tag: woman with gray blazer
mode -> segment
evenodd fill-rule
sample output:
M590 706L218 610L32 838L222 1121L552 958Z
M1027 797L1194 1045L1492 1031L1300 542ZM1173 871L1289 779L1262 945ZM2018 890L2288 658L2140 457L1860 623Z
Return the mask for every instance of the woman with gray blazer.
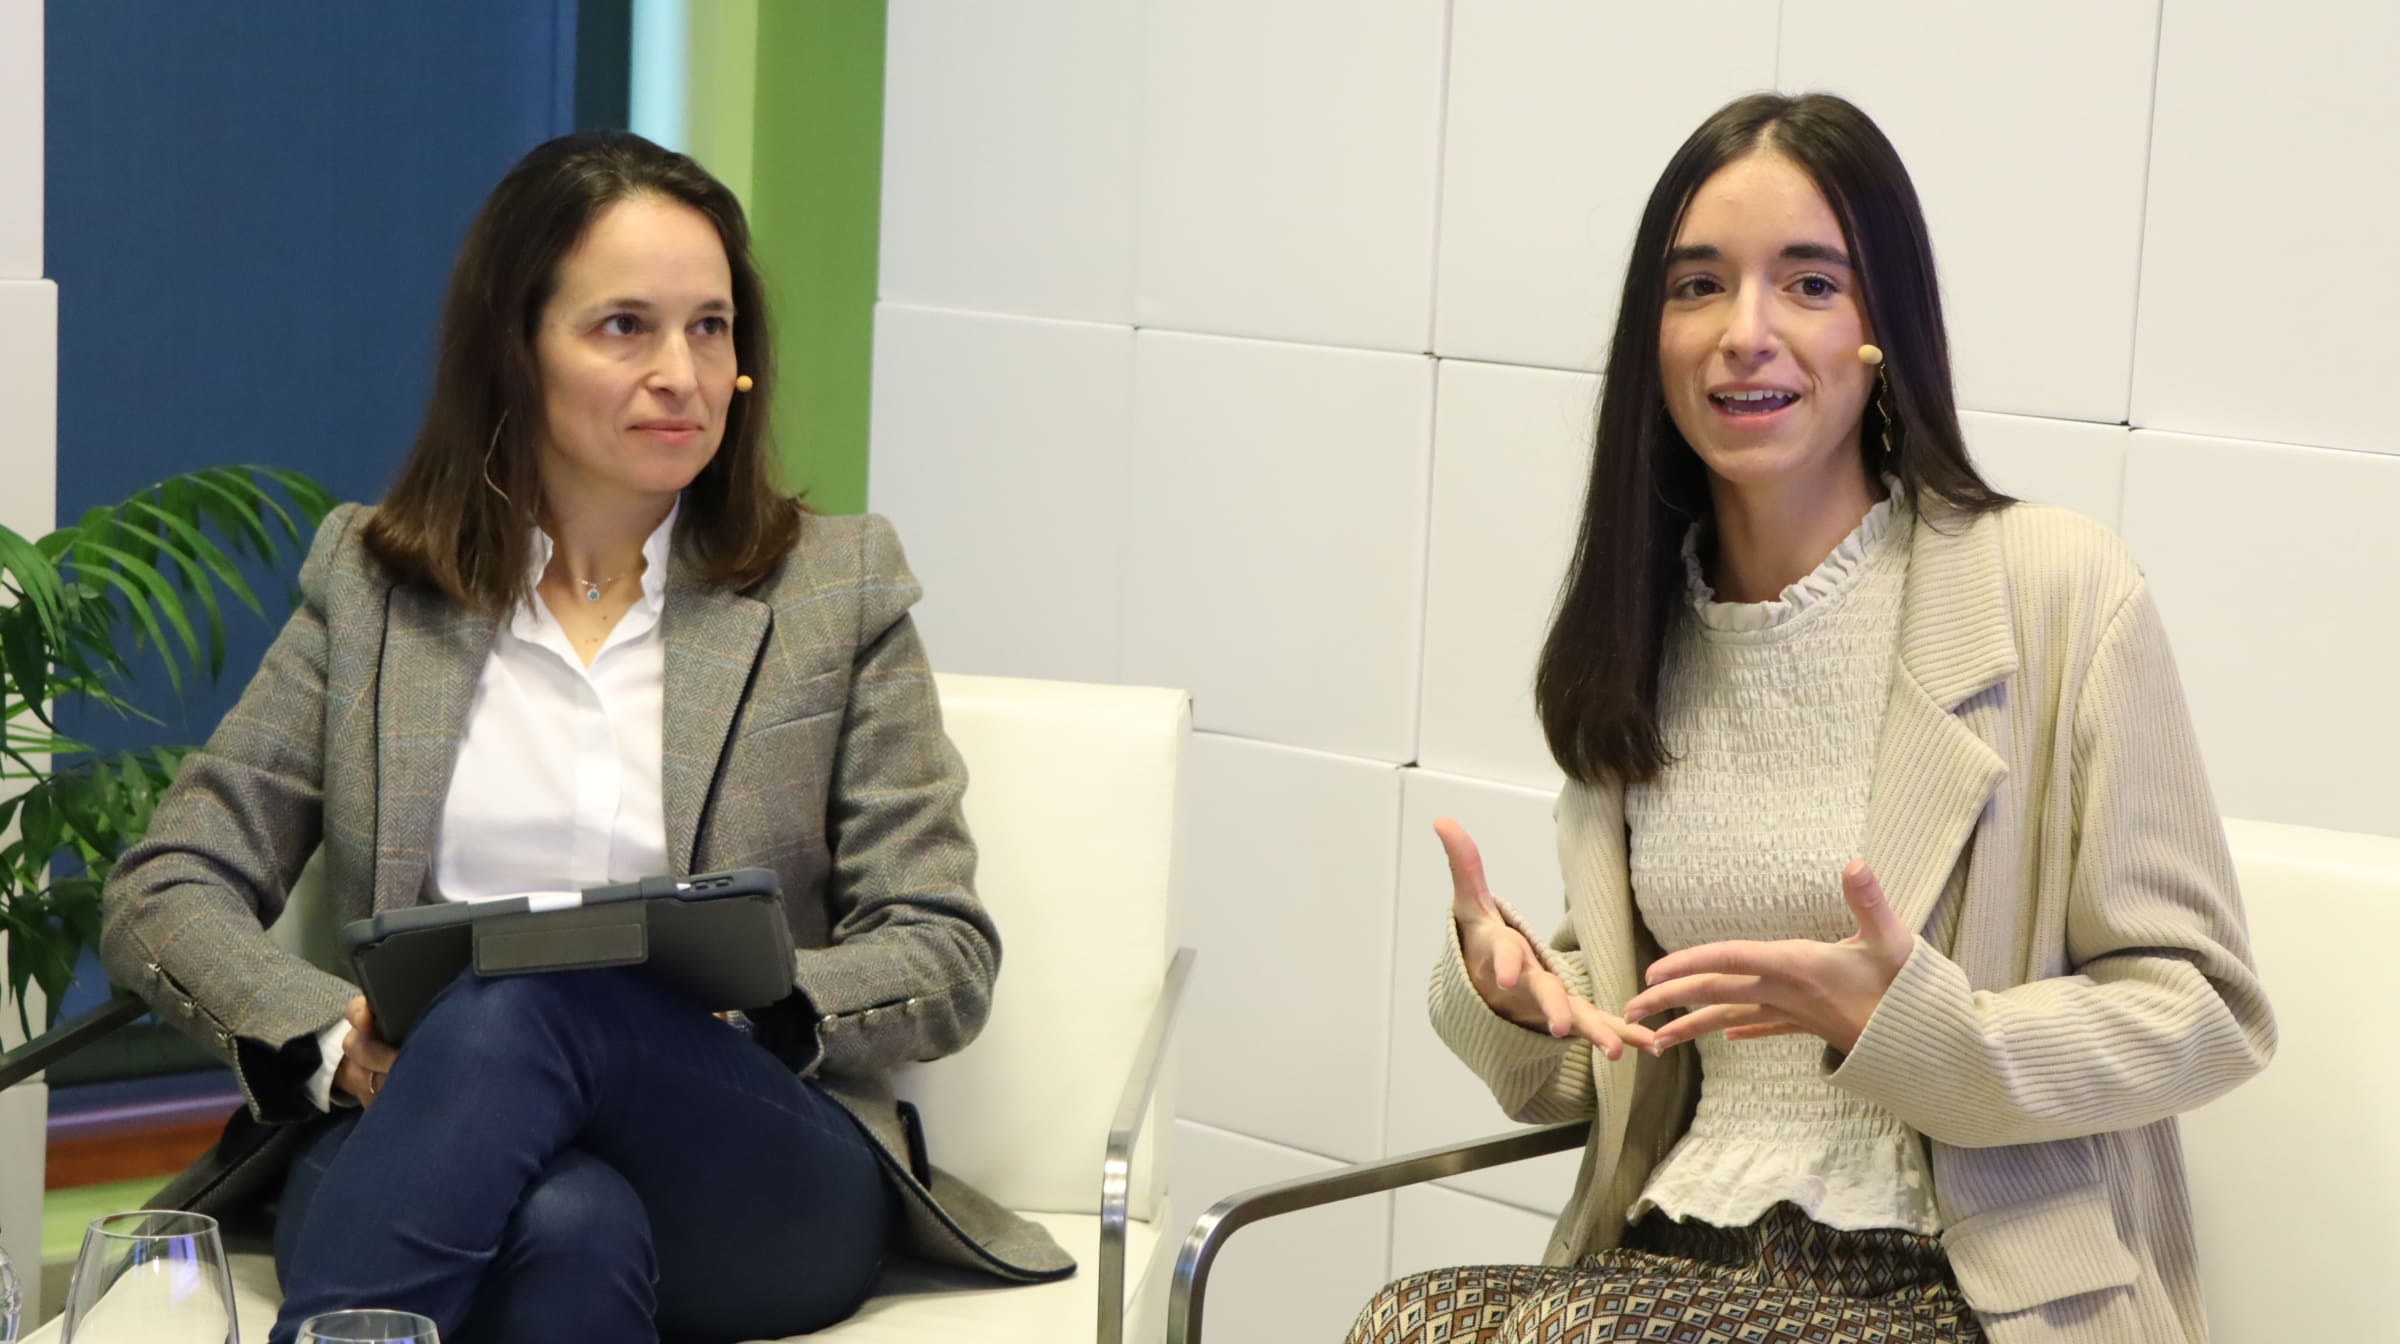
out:
M1541 1265L1466 1266L1403 1278L1369 1302L1352 1344L1489 1344L1658 1338L1705 1344L1788 1338L1840 1344L2112 1344L2206 1339L2196 1251L2173 1119L2264 1068L2276 1033L2250 954L2234 873L2157 613L2139 569L2097 523L2002 496L1976 473L1958 425L1930 244L1908 173L1878 127L1841 98L1761 94L1728 104L1693 132L1656 183L1638 229L1610 353L1582 531L1536 676L1536 705L1567 782L1556 812L1568 921L1545 940L1485 886L1476 847L1455 821L1438 822L1455 886L1430 996L1435 1030L1518 1120L1594 1119L1582 1169Z
M943 733L925 657L907 611L919 593L887 523L809 514L773 484L768 443L769 323L741 209L729 191L687 158L620 132L545 143L511 169L472 225L450 283L432 403L399 478L380 508L343 507L327 519L301 571L302 602L237 705L184 770L105 890L102 953L109 973L233 1065L255 1119L275 1128L292 1159L276 1222L283 1344L309 1315L344 1306L400 1307L432 1317L446 1341L741 1339L806 1332L842 1318L870 1292L889 1244L1015 1281L1054 1279L1074 1267L1048 1236L928 1165L888 1081L892 1067L961 1049L984 1023L1000 957L996 931L972 891L974 852L959 810L964 770ZM340 919L412 906L747 866L776 871L798 945L791 995L745 1022L726 1022L627 969L457 980L396 1050L350 983L279 949L263 932L317 850Z

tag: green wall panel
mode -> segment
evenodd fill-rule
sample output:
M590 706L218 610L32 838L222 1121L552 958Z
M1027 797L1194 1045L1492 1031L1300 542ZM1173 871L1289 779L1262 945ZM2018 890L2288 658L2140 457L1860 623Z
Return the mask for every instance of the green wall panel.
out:
M790 481L824 512L851 513L865 508L874 304L876 300L886 0L763 0L744 14L715 14L704 22L720 32L695 27L694 39L738 40L744 23L754 23L755 59L747 199L777 317L780 374L774 428ZM710 91L710 81L695 77L690 98L696 109L731 90ZM712 130L715 143L732 152L732 136Z
M687 151L734 191L748 210L753 208L753 160L758 14L758 0L705 0L688 8L685 138Z

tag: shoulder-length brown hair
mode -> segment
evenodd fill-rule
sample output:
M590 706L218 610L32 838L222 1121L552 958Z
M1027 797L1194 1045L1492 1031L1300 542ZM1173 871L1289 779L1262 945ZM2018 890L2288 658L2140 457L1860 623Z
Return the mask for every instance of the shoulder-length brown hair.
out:
M1668 763L1657 712L1661 656L1684 585L1680 546L1691 524L1714 516L1705 467L1675 427L1664 402L1659 346L1668 252L1693 193L1727 163L1764 149L1786 156L1810 177L1840 223L1870 328L1884 353L1892 416L1890 461L1881 461L1884 417L1871 401L1861 424L1860 470L1892 474L1911 508L1978 514L2014 502L1985 483L1968 455L1958 421L1933 255L1919 201L1900 157L1878 127L1858 108L1837 96L1758 94L1735 100L1707 119L1675 153L1650 194L1635 236L1606 367L1583 520L1535 678L1536 707L1554 758L1569 777L1587 783L1648 781Z
M426 415L397 478L363 535L369 549L400 577L433 586L472 610L497 616L527 595L533 531L539 521L538 449L545 431L543 382L534 343L561 264L604 208L628 198L653 197L685 204L710 219L725 250L731 274L737 368L755 378L753 389L732 399L719 451L685 490L676 528L676 559L709 582L739 589L763 579L781 562L797 535L802 508L778 483L768 430L774 375L767 298L751 252L746 217L733 193L691 159L631 133L595 130L553 139L524 155L498 184L469 229L451 277L441 321L438 363Z

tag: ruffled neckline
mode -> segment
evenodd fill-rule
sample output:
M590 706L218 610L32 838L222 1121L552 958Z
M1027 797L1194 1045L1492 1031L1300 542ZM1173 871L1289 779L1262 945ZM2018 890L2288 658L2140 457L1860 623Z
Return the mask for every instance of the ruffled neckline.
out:
M1887 497L1873 505L1850 533L1808 574L1785 587L1777 597L1759 602L1719 602L1705 577L1698 550L1703 528L1697 522L1687 531L1681 551L1687 582L1687 592L1696 618L1706 631L1753 634L1782 627L1811 611L1827 607L1850 588L1887 541L1906 532L1895 523L1906 514L1896 483L1887 480Z

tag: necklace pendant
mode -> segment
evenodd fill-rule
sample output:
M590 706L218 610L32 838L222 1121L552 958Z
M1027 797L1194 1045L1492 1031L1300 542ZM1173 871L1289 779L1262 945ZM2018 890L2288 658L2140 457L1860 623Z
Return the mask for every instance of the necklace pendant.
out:
M585 596L587 603L596 603L601 595L599 587L595 584L587 583Z

